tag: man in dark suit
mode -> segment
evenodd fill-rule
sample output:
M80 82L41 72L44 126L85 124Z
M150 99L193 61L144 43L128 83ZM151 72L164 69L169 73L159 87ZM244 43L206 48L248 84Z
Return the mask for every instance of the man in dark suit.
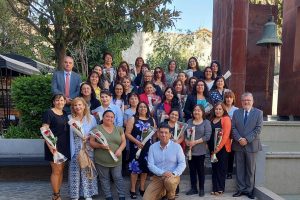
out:
M242 108L235 111L233 115L232 122L232 127L233 139L232 148L235 152L236 173L237 185L238 191L232 197L237 197L243 195L247 195L251 199L255 199L253 192L255 180L255 174L256 156L258 151L262 150L262 148L259 136L260 135L263 121L263 112L258 109L253 107L253 95L250 93L244 93L241 98L242 104Z
M64 61L63 71L57 71L53 74L51 88L52 86L52 93L55 94L63 94L66 98L66 104L65 111L70 114L70 110L69 107L71 103L72 99L79 96L80 90L81 79L80 75L74 72L72 72L72 70L74 66L74 62L73 58L69 56L65 56Z

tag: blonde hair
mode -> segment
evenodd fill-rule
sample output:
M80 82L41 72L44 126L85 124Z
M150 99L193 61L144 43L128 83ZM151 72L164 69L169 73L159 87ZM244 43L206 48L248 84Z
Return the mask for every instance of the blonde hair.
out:
M78 102L82 102L85 107L83 113L83 117L87 117L86 118L89 124L91 121L90 110L88 105L85 100L81 97L76 97L76 98L72 100L71 105L71 113L72 117L76 117L76 113L74 109L74 105Z

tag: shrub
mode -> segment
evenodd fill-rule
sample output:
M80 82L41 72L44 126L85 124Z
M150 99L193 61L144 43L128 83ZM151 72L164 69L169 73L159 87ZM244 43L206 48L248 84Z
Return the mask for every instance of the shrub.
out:
M35 139L40 138L38 134L40 132L34 131L36 132L27 129L26 127L20 126L10 126L7 130L7 131L4 135L5 138L14 138L31 139Z
M51 104L51 95L52 97L51 88L51 75L32 75L34 76L23 77L19 77L13 80L12 85L12 97L16 107L21 113L20 123L21 127L19 128L12 127L11 130L16 132L16 134L21 130L23 130L27 133L22 135L26 136L28 132L29 138L33 137L34 139L39 132L39 128L41 125L41 121L43 112L49 108Z

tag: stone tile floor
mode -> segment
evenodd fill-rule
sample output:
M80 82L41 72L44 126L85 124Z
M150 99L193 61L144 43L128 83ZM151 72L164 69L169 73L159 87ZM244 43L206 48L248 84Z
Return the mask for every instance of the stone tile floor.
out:
M0 200L51 200L51 187L49 181L2 181L0 184ZM237 198L232 198L232 192L225 193L224 195L216 197L217 196L211 196L207 190L205 196L201 198L197 195L188 196L184 195L185 191L189 189L189 182L187 177L181 180L180 186L181 190L178 200L194 200L198 199L209 200L216 200L220 199L225 200L247 200L248 198L244 196ZM68 183L64 182L61 191L61 195L63 200L69 199L68 194L67 184ZM123 180L127 191L129 191L129 178L127 177ZM104 199L101 190L99 194L92 199L96 200L100 200ZM114 198L118 200L114 187L113 187ZM126 199L130 199L129 192L127 192ZM139 195L138 198L140 200L142 199ZM208 183L212 180L207 180Z

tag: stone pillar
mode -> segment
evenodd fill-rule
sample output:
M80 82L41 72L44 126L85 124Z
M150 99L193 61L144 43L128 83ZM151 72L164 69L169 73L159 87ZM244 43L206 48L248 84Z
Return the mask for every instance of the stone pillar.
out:
M263 110L265 115L271 114L272 110L273 73L270 74L269 91L270 98L266 98L265 93L265 89L266 81L265 81L268 58L266 55L267 49L262 47L256 46L256 42L260 39L264 25L271 14L276 16L277 12L274 13L274 7L266 5L249 5L248 0L214 0L213 30L212 55L212 59L219 60L222 66L222 71L225 73L228 69L233 73L228 82L228 84L230 89L235 92L237 100L237 106L241 106L239 100L242 93L248 91L253 93L255 101L255 106ZM273 72L274 67L274 47L270 51L270 59L272 62L270 64L270 71Z
M282 40L283 42L281 50L281 59L280 68L279 83L278 106L278 115L285 116L289 115L300 116L300 108L299 104L300 100L300 0L290 0L286 1L283 1L283 23Z

